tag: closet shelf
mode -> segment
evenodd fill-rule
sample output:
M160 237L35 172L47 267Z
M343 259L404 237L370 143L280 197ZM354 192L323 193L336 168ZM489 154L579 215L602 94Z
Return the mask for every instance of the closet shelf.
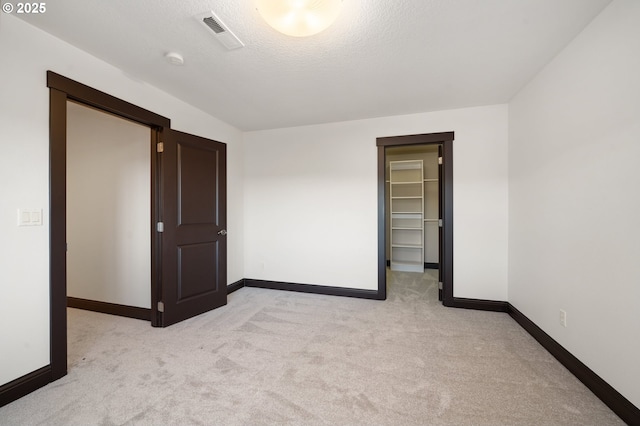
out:
M420 251L423 247L421 243L393 243L391 244L392 248L401 248L420 249Z
M424 272L424 262L395 261L391 261L390 265L392 270L398 271L409 272Z
M422 219L422 213L410 212L392 212L391 214L391 218L394 219Z
M422 163L418 164L418 162L414 160L408 160L404 161L395 161L390 163L390 170L420 170L422 173Z

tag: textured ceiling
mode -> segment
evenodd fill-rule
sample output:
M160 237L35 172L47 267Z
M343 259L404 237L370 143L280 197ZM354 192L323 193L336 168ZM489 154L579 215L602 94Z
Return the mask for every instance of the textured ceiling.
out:
M18 15L24 20L116 66L135 78L145 81L243 130L257 130L493 104L506 102L596 16L612 0L344 0L341 15L333 26L321 33L307 38L294 38L277 33L263 22L252 0L56 0L47 3L47 13L39 15ZM194 17L212 9L246 46L229 52ZM170 50L184 55L185 63L182 67L171 66L163 57Z

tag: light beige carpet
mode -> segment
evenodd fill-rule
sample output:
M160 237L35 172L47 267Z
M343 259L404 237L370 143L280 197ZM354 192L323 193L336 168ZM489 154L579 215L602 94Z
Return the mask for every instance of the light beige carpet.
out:
M244 288L230 295L227 306L165 329L153 329L147 322L69 309L69 375L0 409L0 425L317 425L615 425L624 423L506 314L446 308L438 302L434 274L394 273L389 276L389 298L385 302L250 288Z

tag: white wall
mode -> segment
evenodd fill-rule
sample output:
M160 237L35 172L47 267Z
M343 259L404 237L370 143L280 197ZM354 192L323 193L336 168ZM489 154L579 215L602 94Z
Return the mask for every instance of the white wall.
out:
M0 14L0 50L3 56L0 66L0 140L3 148L0 157L0 231L3 243L0 247L0 340L2 347L0 354L0 385L49 364L49 230L48 217L49 91L46 85L46 71L51 70L172 119L172 128L228 143L228 281L233 282L243 278L243 184L242 135L240 131L193 107L151 86L132 79L119 70L74 47L47 34L8 14ZM44 227L16 227L17 208L44 208ZM160 55L157 66L168 66Z
M640 3L636 0L616 0L599 16L527 86L510 103L509 184L509 301L573 354L636 405L640 407L640 317L638 304L640 300L640 196L640 77ZM559 309L567 310L567 328L559 324Z
M78 298L144 308L151 308L151 132L150 128L128 120L68 101L67 106L67 295Z
M247 278L373 290L377 289L377 137L449 131L454 131L454 296L506 301L507 293L507 105L492 106L291 128L245 133L245 272Z

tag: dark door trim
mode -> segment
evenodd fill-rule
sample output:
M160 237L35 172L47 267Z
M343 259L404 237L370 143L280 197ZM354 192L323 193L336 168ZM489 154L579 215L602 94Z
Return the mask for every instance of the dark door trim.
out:
M72 100L122 117L149 126L152 130L151 138L155 141L158 133L161 129L171 127L169 119L65 77L47 70L47 85L50 89L50 210L50 347L51 381L57 380L67 374L67 320L66 309L67 305L66 286L66 145L67 100ZM154 150L151 156L152 184L151 192L152 208L152 224L157 221L158 211L158 185L155 181L157 157ZM151 274L152 288L158 281L158 240L154 232L150 230L151 236ZM152 294L152 311L156 306L153 302L155 290Z
M385 200L385 175L386 147L429 144L441 144L443 151L443 159L442 170L443 178L441 183L443 204L443 249L439 256L442 264L443 302L445 306L454 306L453 287L453 152L452 145L454 138L454 132L435 133L376 138L376 144L378 148L378 294L386 298L386 238L385 227L386 221Z
M438 164L438 219L444 219L443 184L443 164ZM443 227L438 226L438 251L439 255L438 268L438 277L439 283L443 283L443 263L440 258L440 254L444 252L444 238ZM443 145L438 143L438 157L443 159ZM443 302L443 288L439 286L438 295L438 300Z

